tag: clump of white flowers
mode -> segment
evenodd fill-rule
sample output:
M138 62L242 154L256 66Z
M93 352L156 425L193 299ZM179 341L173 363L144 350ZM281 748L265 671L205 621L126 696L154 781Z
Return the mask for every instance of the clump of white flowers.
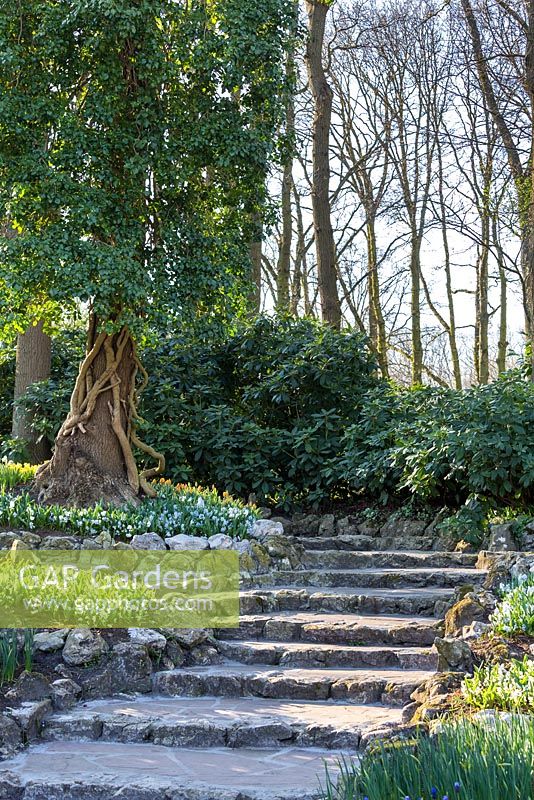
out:
M37 530L59 531L91 537L104 533L120 538L128 539L137 534L152 532L168 537L181 533L208 537L222 532L233 538L246 538L250 533L258 514L255 508L233 498L226 493L220 496L215 489L209 489L188 485L173 486L168 480L153 485L157 493L156 498L148 500L137 506L130 505L114 508L98 505L88 508L68 508L53 505L45 506L38 504L26 494L13 495L0 493L0 526L32 531Z
M504 596L497 606L490 620L493 630L497 633L511 635L521 634L534 635L534 575L522 578L512 585L500 587Z

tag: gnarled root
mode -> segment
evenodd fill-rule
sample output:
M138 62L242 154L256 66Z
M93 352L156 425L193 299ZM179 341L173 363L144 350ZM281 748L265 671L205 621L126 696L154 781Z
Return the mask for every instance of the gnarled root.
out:
M147 384L147 375L139 360L131 333L125 326L118 334L96 333L96 323L92 319L86 358L82 362L70 402L70 410L57 436L55 449L52 460L38 470L35 480L35 490L40 500L81 506L100 501L110 504L139 501L140 495L155 496L148 479L164 472L165 458L138 438L135 425L140 421L137 411L138 396ZM155 467L139 472L132 447L136 447L158 462ZM143 378L138 388L136 380L139 373Z

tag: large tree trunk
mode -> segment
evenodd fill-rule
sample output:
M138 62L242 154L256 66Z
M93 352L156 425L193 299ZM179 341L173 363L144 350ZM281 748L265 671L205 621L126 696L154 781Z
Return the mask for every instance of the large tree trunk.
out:
M30 325L24 333L19 335L17 339L14 402L12 426L12 437L23 443L29 461L36 464L41 463L50 457L50 448L45 439L38 437L32 427L33 416L17 402L24 396L29 388L35 383L46 380L50 377L51 365L51 341L49 336L44 332L42 320L35 325Z
M313 217L317 262L318 282L323 320L339 330L341 323L341 306L338 293L335 248L331 217L331 209L329 192L330 172L329 141L333 94L326 77L322 61L322 55L326 20L329 4L323 0L305 0L309 22L306 61L310 89L314 98L313 135L313 166L312 197Z
M137 416L136 406L137 402L136 377L140 370L145 384L146 375L137 357L134 342L128 329L124 328L115 334L97 333L96 320L92 319L89 332L87 354L82 364L71 399L70 411L57 436L52 459L37 472L34 488L41 502L78 506L88 506L98 502L114 505L137 501L141 494L153 495L148 479L164 470L164 459L151 448L139 441L135 431ZM132 451L134 445L158 460L158 467L139 473Z

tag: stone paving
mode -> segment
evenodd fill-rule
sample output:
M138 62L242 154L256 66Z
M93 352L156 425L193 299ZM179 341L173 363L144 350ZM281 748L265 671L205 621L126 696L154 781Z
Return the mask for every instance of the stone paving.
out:
M262 749L230 751L224 748L196 749L172 748L146 744L120 744L77 742L75 748L69 741L33 746L29 753L13 758L9 764L9 776L4 770L0 775L0 799L6 800L103 800L216 800L302 800L315 799L317 782L325 773L325 765L329 765L332 774L336 767L335 757L330 752L309 748Z
M394 551L372 536L311 537L299 540L306 548L300 570L286 569L245 581L241 599L242 615L239 629L216 632L220 664L163 671L153 674L152 695L89 703L43 720L42 742L3 764L0 774L0 800L227 800L314 800L320 796L319 779L325 775L325 762L334 771L339 755L355 757L364 745L397 725L413 690L436 670L436 653L431 649L447 604L457 586L481 583L485 573L474 569L475 556L427 550L413 535L403 543L396 536Z

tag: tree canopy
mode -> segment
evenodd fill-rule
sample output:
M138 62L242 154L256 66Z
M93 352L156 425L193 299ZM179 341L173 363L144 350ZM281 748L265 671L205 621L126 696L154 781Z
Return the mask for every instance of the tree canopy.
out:
M262 203L266 164L272 156L284 90L284 52L294 10L292 0L267 0L260 5L241 0L58 0L21 0L16 11L5 1L0 11L0 217L16 235L2 237L0 252L0 280L11 287L6 313L23 315L28 306L52 300L63 306L77 302L90 303L98 319L134 327L153 310L188 310L198 301L216 304L246 270L249 219Z

